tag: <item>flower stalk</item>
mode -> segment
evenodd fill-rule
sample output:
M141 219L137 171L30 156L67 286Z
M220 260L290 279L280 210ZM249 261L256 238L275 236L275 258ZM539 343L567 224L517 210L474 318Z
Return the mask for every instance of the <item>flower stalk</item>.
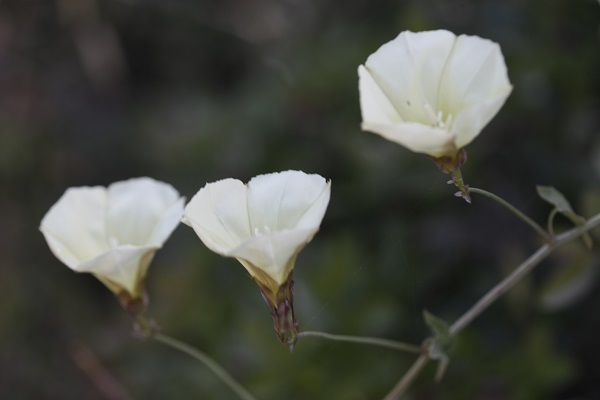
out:
M471 204L470 190L469 186L465 184L460 169L455 169L452 173L452 179L448 183L450 184L452 183L460 190L454 194L456 195L454 196L463 198L467 203Z
M151 338L172 348L182 352L202 363L207 367L227 385L232 391L236 393L239 398L243 400L257 400L254 396L231 376L223 367L203 352L196 348L191 346L188 344L164 334L156 332L151 337Z
M240 399L245 400L256 400L254 396L231 376L225 369L209 356L200 350L186 343L160 332L157 324L143 313L134 314L135 324L135 336L141 339L152 339L184 353L195 359L203 364L207 367L228 386L231 390L237 394Z
M371 345L383 347L414 354L421 354L423 351L421 347L407 343L390 340L386 339L371 337L340 335L316 331L303 331L298 334L298 338L307 337L319 337L334 341Z
M489 198L495 201L507 209L537 232L548 243L553 243L553 237L538 224L529 217L523 213L514 206L505 200L495 194L482 189L476 188L469 188L469 192L480 194Z

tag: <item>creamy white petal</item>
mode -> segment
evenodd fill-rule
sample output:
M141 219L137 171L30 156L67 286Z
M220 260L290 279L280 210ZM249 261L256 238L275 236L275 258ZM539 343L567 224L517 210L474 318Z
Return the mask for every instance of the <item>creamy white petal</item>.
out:
M147 178L138 178L112 184L108 189L101 187L69 188L42 220L40 228L54 254L74 271L92 273L117 294L125 290L134 298L138 297L142 288L142 279L155 252L163 243L178 223L183 211L183 200L170 185Z
M395 124L402 121L400 116L390 101L380 87L374 80L367 68L362 65L358 68L359 81L360 103L362 116L362 120L366 122L378 124Z
M105 217L107 200L105 189L100 187L69 188L46 214L41 222L40 229L46 239L51 250L56 257L72 269L77 270L80 263L91 259L107 249Z
M329 199L330 186L324 178L315 174L310 175L300 171L286 171L265 175L260 175L252 178L248 184L248 205L250 224L253 233L267 233L271 231L275 232L287 229L296 229L300 227L312 227L319 226L325 212Z
M306 229L318 228L320 225L324 216L329 203L331 190L331 181L326 181L322 178L325 184L321 187L321 191L316 190L312 193L315 195L312 199L312 205L306 209L303 215L295 222L295 229Z
M217 253L224 255L237 246L244 240L252 236L248 215L246 194L247 188L241 181L233 179L226 179L206 185L198 191L185 208L182 221L193 228L205 245Z
M395 39L385 44L367 59L366 68L359 67L359 85L362 116L362 128L398 143L416 152L425 153L435 157L454 156L458 150L472 141L499 110L512 90L503 56L498 45L490 40L464 35L457 37L449 31L403 32ZM390 105L397 111L398 120L390 110Z
M456 147L460 148L464 147L472 141L498 112L505 102L512 88L508 88L506 92L495 97L473 105L462 110L456 119L453 126L453 130L458 133L456 140Z
M500 95L507 97L510 92L511 85L508 78L505 62L498 44L491 41L474 36L461 35L457 39L440 84L438 107L448 113L457 114L463 109Z
M288 276L298 252L309 242L318 230L328 204L330 195L330 183L318 175L310 175L300 171L287 171L257 176L244 186L239 180L229 179L208 184L195 195L185 209L183 221L192 227L207 247L216 252L225 256L237 258L255 279L262 279L257 270L262 271L278 284L282 284Z
M145 177L132 179L115 183L108 187L107 234L112 248L122 244L133 245L144 245L151 244L160 246L176 226L181 216L179 214L175 220L172 215L168 216L168 221L164 223L165 214L172 206L182 202L178 193L171 185ZM170 210L175 215L177 210Z
M414 122L404 122L393 125L375 124L364 122L361 129L375 133L391 141L398 143L415 152L427 154L436 157L440 157L448 153L456 150L455 138L452 134L445 130Z
M243 242L239 246L227 254L229 256L244 260L268 274L278 285L283 284L287 278L293 266L291 262L298 253L312 238L319 228L315 227L311 229L303 229L289 230L263 235L257 236ZM253 276L252 269L247 271Z
M124 289L135 297L142 293L139 293L141 280L145 277L148 267L155 253L160 247L148 246L130 246L126 245L103 253L93 259L79 265L78 271L91 273L95 275L109 286L110 284L115 285L115 288Z
M444 68L455 41L455 35L444 30L426 32L427 34L404 31L397 38L381 46L376 52L369 56L365 64L375 81L390 100L403 120L424 123L428 123L429 119L424 107L427 104L437 110L438 89Z
M179 224L183 215L185 202L185 198L181 197L165 209L163 214L151 235L147 243L161 247Z

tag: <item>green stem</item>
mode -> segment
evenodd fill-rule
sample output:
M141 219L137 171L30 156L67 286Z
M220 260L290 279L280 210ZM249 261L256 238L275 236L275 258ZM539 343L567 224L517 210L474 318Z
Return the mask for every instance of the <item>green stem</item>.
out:
M588 220L582 225L556 236L552 242L543 245L531 256L517 267L513 272L483 296L480 300L453 323L450 327L450 335L455 336L485 310L518 282L556 249L569 242L583 235L590 230L600 225L600 214L598 214ZM385 400L395 400L405 392L429 359L427 354L422 354L386 397Z
M548 217L547 226L547 231L548 231L550 235L554 236L554 231L553 227L554 221L555 216L559 213L559 210L556 208L554 208L551 212Z
M207 355L199 350L183 342L161 333L154 333L152 336L153 339L166 345L183 352L194 358L204 364L228 386L243 400L256 400L254 396L252 395L215 361Z
M469 188L469 192L480 194L489 198L495 201L506 208L523 221L531 227L542 236L547 243L552 243L553 237L547 232L538 224L511 204L506 201L498 196L492 193L482 189L476 188Z
M452 179L449 183L453 182L460 192L455 193L455 196L463 198L466 202L470 204L471 202L469 186L465 185L460 168L458 168L452 171Z
M499 283L487 293L473 306L454 323L450 326L450 332L453 336L468 325L473 319L479 315L497 299L510 289L542 261L551 254L554 250L568 242L582 235L589 230L600 224L600 213L589 220L583 225L566 232L555 237L552 243L541 246L537 251L521 264L508 276Z
M423 354L419 357L418 357L411 367L394 387L386 396L383 400L394 400L399 398L408 388L416 378L429 361L428 354Z
M384 339L371 337L352 336L344 335L338 335L322 332L310 331L299 332L298 338L313 336L314 337L319 337L335 341L348 342L373 345L390 348L396 350L417 354L423 353L420 347L411 344Z

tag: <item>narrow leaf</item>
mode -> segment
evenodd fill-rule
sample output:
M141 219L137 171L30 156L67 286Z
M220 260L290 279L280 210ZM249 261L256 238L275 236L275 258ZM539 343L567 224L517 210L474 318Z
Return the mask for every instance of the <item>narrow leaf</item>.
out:
M575 213L570 204L563 194L553 187L549 186L542 186L538 185L536 188L540 197L552 205L562 214L572 222L576 227L585 224L586 220L585 218ZM592 241L591 236L586 232L582 237L585 244L588 249L592 249Z
M575 214L570 204L563 194L553 187L549 186L542 186L538 185L536 187L538 194L541 198L557 208L559 212L564 213L569 212Z

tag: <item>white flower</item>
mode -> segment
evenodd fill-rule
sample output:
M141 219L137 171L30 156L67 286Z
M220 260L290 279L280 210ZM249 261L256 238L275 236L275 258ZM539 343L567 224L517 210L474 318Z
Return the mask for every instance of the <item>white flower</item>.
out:
M111 184L108 188L102 187L89 187L69 188L43 218L40 228L51 250L57 258L74 271L92 273L116 294L130 300L138 298L143 294L143 281L154 254L163 244L178 224L183 212L184 200L171 185L148 178L136 178Z
M366 64L358 67L360 98L362 117L362 129L378 134L389 140L396 142L415 152L424 153L436 158L447 157L454 159L459 151L473 140L501 108L512 89L507 74L505 62L499 46L492 41L474 36L461 35L457 37L449 31L439 30L415 33L404 31L395 39L383 45L367 59Z
M299 171L287 171L253 177L246 186L240 180L226 179L208 184L197 192L186 207L182 221L193 229L208 248L221 255L238 259L258 285L265 300L270 307L275 329L280 341L289 345L291 351L298 336L298 324L295 319L293 308L293 286L292 273L297 255L318 231L330 198L330 183L318 175L309 175Z
M237 258L255 280L274 291L288 280L298 253L312 238L318 230L330 198L330 183L317 174L310 175L299 171L286 171L258 176L251 179L247 185L236 179L226 179L208 184L195 195L186 207L182 221L193 228L205 245L215 252L224 256Z

